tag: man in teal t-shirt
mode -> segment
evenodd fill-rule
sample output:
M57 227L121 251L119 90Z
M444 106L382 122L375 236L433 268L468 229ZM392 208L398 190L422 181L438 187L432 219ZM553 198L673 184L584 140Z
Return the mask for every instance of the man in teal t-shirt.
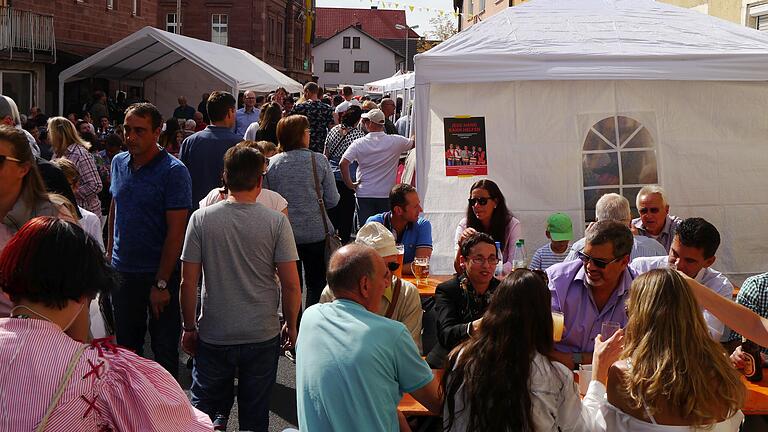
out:
M409 393L431 411L440 413L441 401L438 395L438 383L428 365L420 356L411 336L403 324L377 315L373 312L380 306L381 297L391 277L391 273L379 255L370 247L354 244L344 247L335 253L329 262L328 283L337 300L331 303L313 305L304 313L297 345L297 396L299 428L304 431L398 431L399 427L396 409L403 393Z

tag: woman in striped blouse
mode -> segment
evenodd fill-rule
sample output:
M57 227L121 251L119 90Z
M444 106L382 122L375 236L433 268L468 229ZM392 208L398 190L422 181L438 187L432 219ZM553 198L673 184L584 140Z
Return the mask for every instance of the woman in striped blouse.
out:
M114 272L107 265L96 242L76 224L51 217L39 217L28 221L10 241L0 256L0 289L9 294L15 305L9 318L0 318L0 402L3 414L0 418L0 430L29 431L211 431L212 424L206 415L194 409L173 377L157 364L102 339L83 343L88 337L90 300L99 292L108 291L114 284Z

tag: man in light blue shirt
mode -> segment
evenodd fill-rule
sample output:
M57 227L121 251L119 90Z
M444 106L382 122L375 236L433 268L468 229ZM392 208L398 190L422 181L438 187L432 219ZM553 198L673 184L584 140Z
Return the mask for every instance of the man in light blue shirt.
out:
M299 429L303 431L400 431L397 406L404 393L409 393L432 412L439 413L441 408L437 381L428 365L420 356L412 337L402 323L376 315L384 291L391 279L391 273L380 256L370 247L352 243L338 250L330 259L327 277L329 286L337 300L330 303L313 305L304 312L297 348L296 380Z
M235 133L242 138L251 123L258 122L260 113L260 109L256 107L257 105L257 97L254 91L246 91L244 94L244 107L237 110L236 115L236 128Z

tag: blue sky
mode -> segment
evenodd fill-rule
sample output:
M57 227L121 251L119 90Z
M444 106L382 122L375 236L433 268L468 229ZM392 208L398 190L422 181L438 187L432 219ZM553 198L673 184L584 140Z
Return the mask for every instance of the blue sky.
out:
M433 9L440 9L451 12L453 7L453 0L385 0L386 5L392 3L392 6L387 6L386 9L402 9L406 11L406 19L409 26L420 25L416 32L423 36L430 30L429 19L439 13ZM367 8L377 4L367 0L316 0L316 6L321 7ZM414 12L409 11L408 4L414 6ZM394 3L400 4L399 8L394 7ZM430 12L425 11L424 8L429 8ZM383 9L379 1L378 7ZM417 9L422 7L422 12Z

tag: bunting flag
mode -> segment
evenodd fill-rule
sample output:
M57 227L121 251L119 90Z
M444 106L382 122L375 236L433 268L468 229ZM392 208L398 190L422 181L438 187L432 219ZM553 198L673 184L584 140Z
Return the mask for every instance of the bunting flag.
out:
M417 6L417 5L395 2L390 2L388 3L383 0L367 0L370 4L383 9L383 8L396 9L407 8L408 11L412 12L416 11L421 12L435 12L440 16L449 14L455 17L461 16L468 20L474 19L474 15L470 13L464 13L453 10L447 10L435 8ZM359 0L362 4L365 0Z
M411 12L415 11L414 10L414 6L413 5L409 5L408 7Z

